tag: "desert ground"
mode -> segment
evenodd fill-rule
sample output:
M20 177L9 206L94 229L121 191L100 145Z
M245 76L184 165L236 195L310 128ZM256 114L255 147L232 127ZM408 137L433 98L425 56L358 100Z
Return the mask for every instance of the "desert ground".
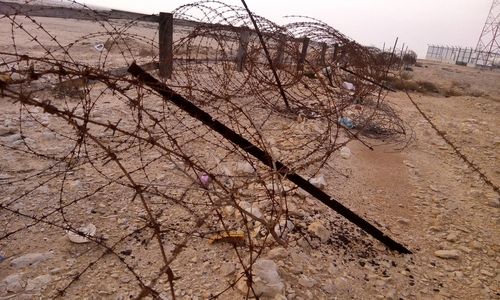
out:
M500 299L500 195L489 186L453 151L420 114L404 92L390 92L384 100L393 107L405 124L408 133L404 139L363 139L375 148L371 150L357 140L348 140L349 155L334 154L320 173L324 175L326 192L409 248L414 253L405 255L392 252L321 203L304 194L295 194L287 199L293 225L288 243L265 243L254 268L259 288L266 293L260 299ZM151 274L156 274L162 265L158 247L150 231L139 231L148 222L143 207L132 191L115 182L108 184L119 172L119 168L104 164L104 158L95 169L85 162L55 181L50 180L51 172L35 177L52 164L50 160L23 152L20 130L29 138L28 143L35 149L56 155L71 149L64 135L71 133L64 122L35 107L21 115L20 104L0 96L0 204L0 299L129 299L138 297L142 288L137 279L151 280L145 285L154 285L160 299L172 299L166 274L153 283ZM436 125L497 187L500 183L500 71L481 69L420 60L412 71L405 71L408 80L433 82L440 90L454 93L410 92L411 96ZM191 233L196 223L185 210L159 202L152 206L163 213L157 219L175 229L164 239L167 250L175 253L176 242L188 239L170 266L175 276L175 296L179 299L244 299L248 295L244 278L233 284L243 273L239 259L248 260L253 254L246 250L236 251L233 244L225 242L210 243L210 239ZM37 18L62 43L69 43L81 36L102 30L95 22ZM115 123L121 118L125 129L134 124L125 104L109 96L92 112L94 120ZM72 242L63 228L50 224L95 225L99 241ZM92 46L101 38L92 36L76 46L72 57L82 62L91 62L98 53ZM147 169L155 182L168 182L179 170L174 161ZM42 49L31 48L28 36L17 38L17 51L43 54ZM192 187L186 199L208 198L206 190ZM154 29L144 26L131 29L133 33L155 38ZM30 216L42 215L54 207L59 210L45 222L36 222ZM230 224L242 222L229 207L222 211ZM123 67L126 62L115 53L108 59L112 67ZM11 37L9 22L3 18L0 33L2 37ZM293 119L277 118L271 125L295 126ZM103 186L83 201L66 206L67 202ZM0 51L11 52L12 40L4 38L0 42ZM131 167L140 165L139 159L132 154L125 158ZM182 190L165 187L175 197L181 197ZM64 98L52 101L72 106L72 100ZM307 128L317 126L313 120L298 125ZM268 130L278 141L284 132ZM115 245L111 254L102 245L103 240L107 245ZM196 143L201 150L209 144L204 140ZM103 139L112 137L110 131L99 133ZM143 157L156 157L145 149ZM207 220L218 219L216 215L207 214ZM42 93L40 97L53 98L51 93ZM190 182L175 182L180 186L189 186ZM266 212L263 201L258 208ZM60 289L65 289L65 295L57 294Z

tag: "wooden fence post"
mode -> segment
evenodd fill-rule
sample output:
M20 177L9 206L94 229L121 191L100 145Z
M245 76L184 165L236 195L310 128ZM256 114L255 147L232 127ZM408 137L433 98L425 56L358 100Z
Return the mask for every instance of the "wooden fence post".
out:
M238 72L242 72L244 63L245 63L246 58L247 54L247 48L249 41L250 32L249 32L248 28L240 28L239 37L239 46L236 58L237 70Z
M172 75L173 67L173 15L170 13L166 13L160 12L159 25L159 73L162 78L166 78L170 79Z
M326 58L327 44L323 42L322 44L321 42L321 47L320 60L320 64L322 65L326 65Z
M334 63L337 60L339 45L340 44L336 43L333 45L334 49L333 55L332 59Z
M273 62L273 66L276 68L280 68L282 66L284 57L284 50L286 43L286 37L285 35L281 35L278 41L278 43L276 55Z
M306 37L305 36L302 40L302 50L300 54L297 66L297 72L302 72L304 68L304 64L306 59L307 51L310 39Z

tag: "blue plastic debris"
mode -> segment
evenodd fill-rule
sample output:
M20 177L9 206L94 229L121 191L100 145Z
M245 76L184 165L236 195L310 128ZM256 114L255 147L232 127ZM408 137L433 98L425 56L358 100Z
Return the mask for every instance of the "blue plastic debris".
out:
M341 117L338 122L340 125L348 129L350 129L354 128L354 124L352 120L350 118L346 117Z

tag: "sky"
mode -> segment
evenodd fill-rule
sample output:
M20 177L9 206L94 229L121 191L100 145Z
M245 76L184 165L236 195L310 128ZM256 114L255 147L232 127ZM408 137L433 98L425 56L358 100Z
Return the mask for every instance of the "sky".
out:
M285 24L284 15L304 15L322 20L360 44L382 48L385 42L386 47L392 47L396 38L399 37L399 46L403 43L416 52L420 58L424 58L428 44L460 46L475 48L492 2L491 0L246 0L247 4L252 11L279 24ZM105 7L150 14L156 14L160 12L169 12L179 6L194 1L175 0L82 0L83 3ZM240 1L232 0L222 1L231 4L241 5Z

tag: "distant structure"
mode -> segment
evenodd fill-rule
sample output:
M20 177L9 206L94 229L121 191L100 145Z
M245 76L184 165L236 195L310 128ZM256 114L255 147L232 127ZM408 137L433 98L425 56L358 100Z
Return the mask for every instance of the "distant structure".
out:
M485 67L500 67L500 0L493 0L488 16L484 25L475 49L452 46L434 45L429 45L427 50L426 59L462 65Z
M475 60L475 64L481 66L490 66L495 63L498 64L497 60L500 58L500 0L493 0L491 8L478 41L476 48L477 56Z

